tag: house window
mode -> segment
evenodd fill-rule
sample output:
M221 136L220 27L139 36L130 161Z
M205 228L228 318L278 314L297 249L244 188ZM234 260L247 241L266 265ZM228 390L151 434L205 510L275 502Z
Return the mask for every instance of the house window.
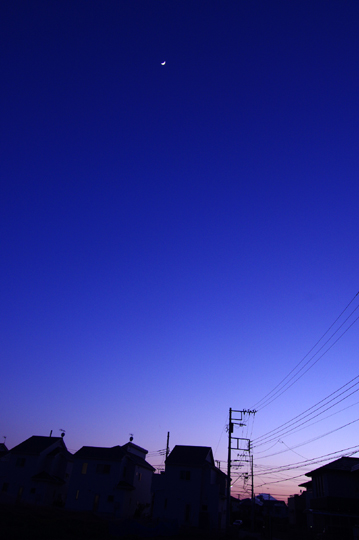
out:
M33 494L37 493L36 492L36 487L35 489L34 487L30 489L30 493Z
M83 463L82 468L81 474L82 472L82 474L86 474L87 472L88 463Z
M108 474L110 473L111 465L109 464L97 464L96 473L99 474Z
M190 508L191 510L190 504L186 504L185 509L185 520L187 523L190 519Z
M164 509L168 508L167 507L167 504L168 500L169 499L165 498L164 503Z
M78 490L76 491L75 500L78 500L79 499L79 495L80 491Z
M20 467L24 467L25 465L26 458L25 460L25 458L21 458L19 457L16 462L16 466Z
M186 470L181 470L180 473L180 479L183 480L189 481L190 479L190 471Z
M317 494L317 497L322 497L324 493L323 486L323 479L321 475L319 476L317 476L315 480Z
M114 495L109 495L107 499L107 502L112 503L114 502Z
M96 512L98 508L99 504L100 494L95 494L93 506L93 511Z
M17 502L20 501L23 493L23 486L20 486L17 494Z
M138 473L138 481L141 481L142 477L142 473Z

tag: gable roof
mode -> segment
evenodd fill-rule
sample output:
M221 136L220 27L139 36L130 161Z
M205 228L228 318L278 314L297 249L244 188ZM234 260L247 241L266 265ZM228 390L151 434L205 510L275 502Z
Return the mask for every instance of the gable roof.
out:
M135 451L137 451L142 454L147 454L148 452L147 450L137 445L130 441L131 442L128 442L124 445L121 447L125 450L129 452L131 452L131 448L132 449Z
M353 466L359 464L359 458L347 457L342 457L338 459L321 467L310 472L305 474L306 476L311 477L324 471L329 471L329 470L333 471L350 472Z
M214 461L211 447L194 446L190 446L176 445L172 451L169 455L166 460L166 465L178 465L197 466L201 466L206 463L214 466Z
M9 453L14 454L38 455L48 448L52 446L56 443L61 441L61 443L66 450L66 447L62 437L37 436L33 436L11 449Z
M113 447L100 447L84 446L73 455L75 459L95 460L106 461L121 461L125 454L121 446L118 445Z
M143 458L134 454L127 452L126 455L126 457L138 466L140 466L149 470L155 471L155 468L151 465Z
M91 460L113 462L120 462L125 456L137 465L145 468L151 470L156 470L145 459L137 455L127 451L127 445L122 447L118 445L110 448L104 447L100 447L84 446L74 454L74 459L85 460Z
M311 481L304 482L300 484L299 483L299 487L303 487L307 489L308 490L310 490L312 487L312 480L309 480Z

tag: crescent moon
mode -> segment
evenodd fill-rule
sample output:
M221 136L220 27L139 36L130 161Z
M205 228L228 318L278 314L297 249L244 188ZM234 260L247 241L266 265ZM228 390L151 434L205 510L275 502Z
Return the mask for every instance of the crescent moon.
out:
M163 67L166 63L166 61L164 61L160 63L162 64L160 65L163 65Z

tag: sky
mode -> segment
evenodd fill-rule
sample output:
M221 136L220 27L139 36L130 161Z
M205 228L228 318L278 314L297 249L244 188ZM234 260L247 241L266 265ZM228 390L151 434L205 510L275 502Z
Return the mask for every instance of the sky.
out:
M358 395L345 384L358 376L358 267L359 73L358 2L316 1L106 0L2 1L0 7L0 134L1 350L0 437L10 449L32 435L59 435L62 428L68 449L73 452L84 446L125 445L132 433L136 444L149 450L148 459L154 466L162 466L168 431L172 449L176 444L210 446L222 469L226 470L229 410L257 409L255 416L246 414L232 435L252 440L255 490L281 498L299 492L304 473L319 467L309 460L331 458L358 444ZM295 433L275 430L330 396L343 386L347 393L330 402L331 408L314 419L308 415ZM232 494L244 497L249 494L248 463L233 471Z

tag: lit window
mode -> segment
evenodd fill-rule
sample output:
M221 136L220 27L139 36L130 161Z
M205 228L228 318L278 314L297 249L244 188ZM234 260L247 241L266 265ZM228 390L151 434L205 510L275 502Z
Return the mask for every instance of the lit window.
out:
M87 472L88 463L83 463L82 468L82 474L86 474Z

